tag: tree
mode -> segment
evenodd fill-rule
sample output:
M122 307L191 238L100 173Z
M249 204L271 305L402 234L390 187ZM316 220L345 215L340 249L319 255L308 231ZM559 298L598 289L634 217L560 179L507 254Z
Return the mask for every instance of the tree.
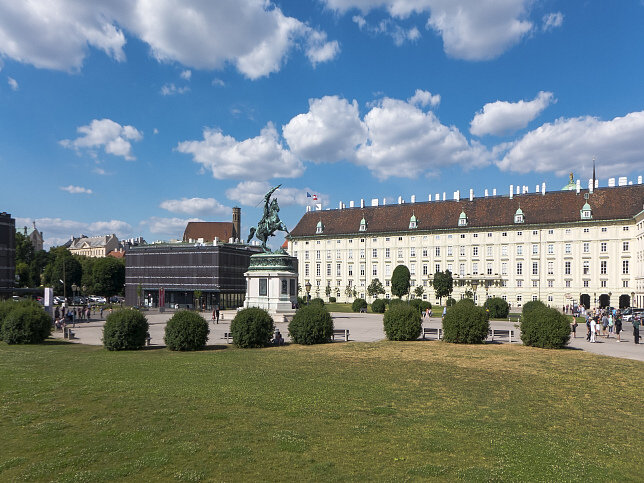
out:
M199 309L201 305L200 302L200 300L202 296L202 291L200 290L194 290L193 295L195 303L196 308Z
M108 297L122 293L125 281L125 266L123 260L109 257L95 259L92 269L93 279L93 283L92 287L95 293Z
M377 298L379 294L385 294L385 290L382 284L379 280L378 278L374 278L367 288L367 293L370 297Z
M26 236L19 232L16 232L15 237L15 257L16 263L23 262L29 265L33 259L34 255L34 249L30 239Z
M464 297L468 299L472 299L473 301L474 294L471 289L467 289L464 293Z
M46 267L51 261L52 257L49 252L43 250L39 250L34 252L33 258L29 266L29 270L31 286L41 286L44 282L44 271Z
M331 292L331 288L330 285L327 285L325 288L325 293L328 299L329 296L330 297Z
M79 259L71 254L66 248L61 246L50 249L51 262L45 267L44 274L44 280L46 284L53 287L56 292L60 294L64 292L63 285L59 280L64 280L67 292L70 296L72 293L71 285L75 284L80 285L82 277L82 268Z
M414 293L417 298L421 299L424 292L424 288L423 287L419 285L414 289Z
M449 297L453 290L453 280L451 272L448 269L443 272L436 272L434 275L433 285L435 292L437 298L439 298L439 303L441 302L443 297Z
M391 282L391 291L393 295L400 298L405 295L409 294L410 282L410 274L409 270L406 266L402 265L398 265L394 270L392 275Z
M347 298L352 298L354 293L354 292L353 288L349 285L347 285L344 292Z

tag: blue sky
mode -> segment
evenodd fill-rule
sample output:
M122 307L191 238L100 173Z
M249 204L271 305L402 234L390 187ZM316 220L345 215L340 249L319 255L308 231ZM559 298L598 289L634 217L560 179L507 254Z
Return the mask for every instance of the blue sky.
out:
M229 221L232 205L242 206L242 228L245 234L261 214L256 205L269 187L282 183L277 195L286 225L293 228L311 201L305 193L317 193L325 208L377 198L396 203L399 196L425 201L430 192L482 196L485 188L507 196L510 184L530 187L545 182L548 190L561 189L572 170L586 188L595 156L600 186L606 186L608 177L628 176L634 182L644 169L644 5L641 1L469 0L232 0L215 2L191 0L33 1L0 0L0 164L4 179L0 209L12 213L19 227L35 219L49 247L76 235L116 233L120 237L142 236L147 240L180 238L187 220Z

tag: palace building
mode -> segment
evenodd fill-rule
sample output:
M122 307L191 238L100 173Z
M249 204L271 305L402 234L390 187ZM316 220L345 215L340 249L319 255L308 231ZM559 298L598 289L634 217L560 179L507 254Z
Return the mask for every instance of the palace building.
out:
M415 197L408 203L399 198L398 203L392 205L374 198L367 207L362 199L359 207L340 205L338 209L307 211L288 237L288 252L298 258L300 287L311 283L311 296L325 296L328 286L340 302L353 300L353 289L358 297L367 298L367 287L377 277L385 287L387 299L391 297L390 280L395 267L402 264L409 268L411 275L411 297L418 286L423 286L422 299L438 304L432 285L434 272L448 270L453 273L454 287L452 297L459 300L470 290L479 305L488 297L502 297L515 309L528 301L539 299L554 307L581 304L587 307L608 306L644 306L644 267L643 256L644 216L644 186L640 176L636 185L619 178L619 187L612 178L607 188L597 188L597 182L590 180L588 189L581 189L579 180L560 191L546 192L545 183L529 194L527 187L510 186L510 196L491 196L477 197L461 198L457 191L450 201L436 193L433 201L416 202Z

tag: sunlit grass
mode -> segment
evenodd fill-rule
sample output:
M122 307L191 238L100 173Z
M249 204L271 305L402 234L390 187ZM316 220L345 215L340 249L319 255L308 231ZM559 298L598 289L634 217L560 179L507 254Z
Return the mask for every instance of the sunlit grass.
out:
M38 346L0 346L0 480L188 480L391 480L396 479L585 481L589 480L638 481L642 475L637 452L644 442L641 403L644 385L643 362L602 357L576 350L550 351L511 345L456 346L440 342L341 343L306 347L293 345L259 350L242 350L222 347L195 353L175 353L162 349L133 352L109 352L97 347L51 343Z

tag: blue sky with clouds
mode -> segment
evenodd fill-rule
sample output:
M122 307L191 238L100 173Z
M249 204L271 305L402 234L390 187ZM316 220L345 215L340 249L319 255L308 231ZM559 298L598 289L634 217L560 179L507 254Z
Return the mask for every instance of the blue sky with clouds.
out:
M49 245L61 243L72 235L116 233L119 237L142 236L148 240L180 238L187 220L231 220L231 206L241 205L244 233L261 215L256 205L270 185L283 184L277 195L287 227L294 227L306 208L308 192L318 194L325 208L377 198L395 202L399 196L425 201L430 193L483 194L485 188L507 196L509 185L527 185L531 192L544 181L549 191L565 185L570 171L586 186L595 156L601 187L614 175L635 180L644 170L644 5L641 1L469 0L219 0L12 1L0 0L0 164L4 178L0 210L12 213L19 227L35 219Z

